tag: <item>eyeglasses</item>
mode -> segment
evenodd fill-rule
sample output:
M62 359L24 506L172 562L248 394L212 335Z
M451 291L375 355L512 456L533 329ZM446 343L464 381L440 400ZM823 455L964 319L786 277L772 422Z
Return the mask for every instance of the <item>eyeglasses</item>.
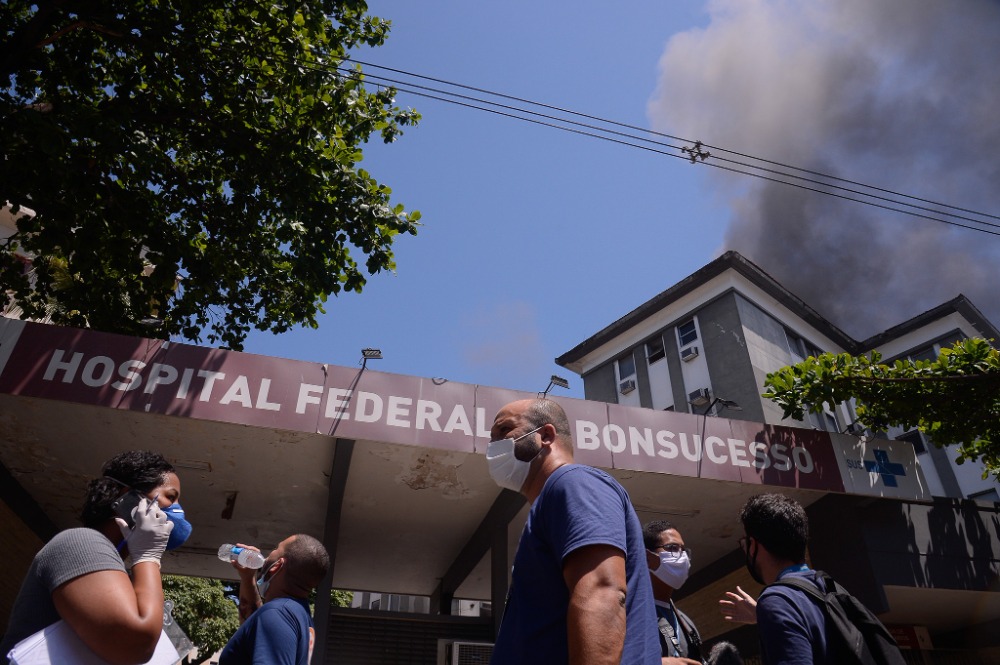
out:
M669 554L675 557L679 557L683 553L687 554L690 559L691 557L691 552L690 548L685 547L679 544L671 543L672 544L660 545L655 548L656 551L661 551Z

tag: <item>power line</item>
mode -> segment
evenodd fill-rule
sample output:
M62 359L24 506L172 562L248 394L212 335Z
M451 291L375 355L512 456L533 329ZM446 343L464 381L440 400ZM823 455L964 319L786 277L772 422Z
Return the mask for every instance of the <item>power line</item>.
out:
M685 143L696 143L695 140L668 134L645 128L531 100L485 89L458 83L359 60L346 56L345 59L358 64L417 78L490 95L588 119ZM709 144L701 144L705 147L728 153L732 155L802 172L811 175L841 182L934 205L994 219L1000 220L1000 215L996 215L919 197L821 172L787 164Z
M924 206L812 178L720 156L703 150L709 147L717 151L807 174L941 207L1000 220L999 216L901 193L891 190L722 148L555 106L458 83L348 58L355 63L520 103L668 139L693 143L693 147L675 145L633 134L521 107L401 80L341 67L312 64L306 66L335 71L363 83L365 79L372 79L379 88L389 87L401 92L515 119L673 157L752 177L927 220L999 236L1000 232L981 227L1000 228L1000 224ZM829 188L868 198L858 198L818 187ZM818 186L813 187L781 178L790 178ZM953 220L963 220L981 226L974 226ZM715 161L726 162L735 166L723 166ZM663 150L643 144L650 144L668 149ZM915 211L930 212L938 217Z

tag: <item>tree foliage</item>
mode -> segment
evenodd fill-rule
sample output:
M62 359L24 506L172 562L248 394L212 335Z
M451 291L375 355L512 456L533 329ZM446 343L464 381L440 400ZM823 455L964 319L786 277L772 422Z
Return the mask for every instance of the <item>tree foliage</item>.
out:
M212 654L222 648L239 627L239 619L237 606L232 600L226 597L226 585L221 580L171 575L163 575L163 587L165 599L171 600L174 604L172 616L198 649L200 654Z
M859 424L875 431L884 431L893 426L911 429L915 427L926 433L937 447L958 443L958 462L982 460L986 470L1000 478L1000 352L984 339L966 339L944 349L936 360L897 360L892 365L882 363L880 354L874 351L868 356L853 356L849 354L822 354L768 375L764 386L770 390L762 394L782 407L785 416L801 420L807 410L819 413L824 402L834 404L854 398Z
M367 90L360 67L343 66L348 50L382 45L390 23L368 15L364 0L288 0L264 3L229 0L11 0L0 6L0 203L9 202L20 220L7 248L36 258L29 271L8 252L0 252L0 283L30 318L50 316L55 323L133 334L179 335L239 349L251 328L281 332L300 324L314 326L328 296L363 289L367 275L395 268L391 246L399 233L415 234L420 214L390 203L391 190L360 168L361 145L374 135L391 143L419 114L395 106L393 89ZM150 316L159 319L157 330L148 329Z
M335 589L331 591L331 602L333 606L340 607L350 607L353 599L353 592L344 590L339 590Z

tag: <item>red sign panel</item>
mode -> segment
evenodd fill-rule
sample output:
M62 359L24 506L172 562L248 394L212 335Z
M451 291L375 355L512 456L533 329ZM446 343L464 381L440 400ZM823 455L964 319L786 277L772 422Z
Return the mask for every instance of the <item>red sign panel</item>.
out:
M522 392L269 357L0 319L0 392L145 412L323 434L352 439L377 441L483 454L495 413L509 401L534 396ZM844 485L828 433L570 399L554 398L566 409L573 429L577 461L599 467L628 469L730 481L844 492Z

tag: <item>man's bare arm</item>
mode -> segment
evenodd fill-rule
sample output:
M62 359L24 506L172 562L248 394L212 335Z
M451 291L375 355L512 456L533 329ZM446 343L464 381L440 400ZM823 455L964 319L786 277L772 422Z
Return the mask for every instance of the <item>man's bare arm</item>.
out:
M627 588L624 553L612 545L590 545L575 550L566 557L563 564L563 577L569 591L567 623L569 662L580 665L619 664L622 657L626 626L626 613L625 604Z

